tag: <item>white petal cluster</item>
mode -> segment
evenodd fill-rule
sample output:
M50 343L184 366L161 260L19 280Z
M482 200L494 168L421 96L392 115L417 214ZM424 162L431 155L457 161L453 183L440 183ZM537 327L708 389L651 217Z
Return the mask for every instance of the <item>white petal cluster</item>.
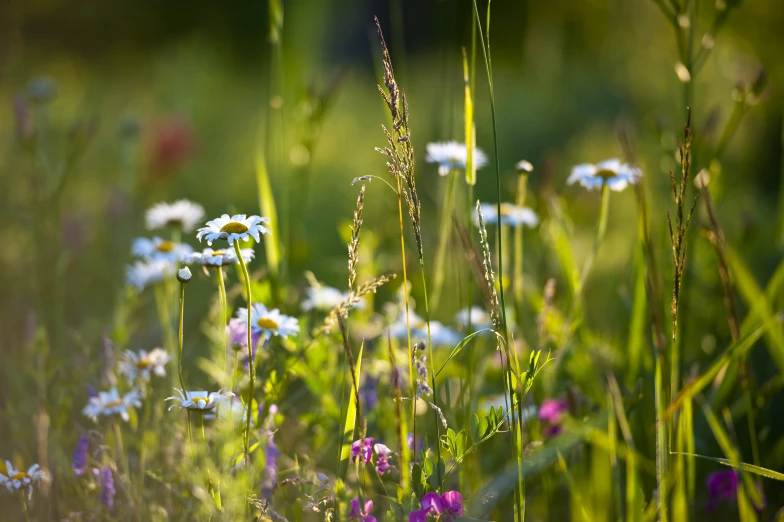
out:
M262 225L270 222L269 218L252 215L239 214L232 216L224 213L221 217L207 222L205 227L200 228L197 232L197 239L204 240L211 246L213 241L220 239L226 239L231 246L236 240L245 241L250 237L254 238L256 242L260 242L260 236L271 232Z
M570 185L578 183L589 190L600 189L606 183L609 188L614 191L622 191L629 185L633 185L638 183L643 173L639 168L623 163L618 159L610 159L594 165L586 163L575 166L566 182Z
M234 250L214 250L211 248L206 248L201 252L195 252L186 258L185 262L189 264L193 263L208 266L216 267L238 263L239 261ZM247 263L254 259L255 254L253 249L247 248L242 248L241 252L243 260Z
M446 142L440 142L428 143L426 146L426 161L429 163L434 163L438 164L440 176L445 176L454 169L464 170L466 167L468 152L466 145L455 141L450 141ZM474 168L478 170L487 164L487 159L484 153L480 149L474 148L473 157Z
M279 309L267 309L262 303L254 303L251 308L251 329L256 333L261 333L266 339L275 334L284 338L299 334L300 328L297 319L280 313ZM247 308L238 308L236 316L243 324L247 324Z
M34 464L25 471L15 469L10 461L5 461L5 469L0 472L0 487L5 487L9 492L14 493L21 491L26 491L29 497L32 493L33 487L41 483L49 481L49 476L45 471L41 470L39 464Z
M119 366L120 372L125 375L129 382L134 383L138 380L149 381L152 375L162 377L166 375L165 365L170 359L168 354L162 348L155 348L149 352L142 350L135 352L127 349Z
M183 199L170 203L163 202L153 205L146 213L146 225L148 230L154 230L169 227L178 227L187 232L193 231L197 225L203 218L204 212L202 205Z
M185 391L175 388L179 396L173 396L166 399L167 401L171 400L176 402L169 407L170 410L175 407L192 411L207 412L211 412L218 406L233 396L233 393L220 391L208 393L207 391Z
M100 416L108 416L119 415L126 423L129 419L129 410L133 408L141 406L141 395L139 391L134 389L121 396L116 388L112 387L108 392L100 391L98 395L90 398L88 403L83 409L81 413L95 421Z

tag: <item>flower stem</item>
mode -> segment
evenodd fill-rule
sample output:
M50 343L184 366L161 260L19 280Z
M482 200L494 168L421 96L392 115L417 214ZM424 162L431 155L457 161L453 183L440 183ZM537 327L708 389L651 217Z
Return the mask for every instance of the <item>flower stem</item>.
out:
M409 315L409 292L407 280L407 269L405 249L402 203L402 184L401 177L397 175L397 193L399 216L399 222L401 246L401 254L403 277L403 287L405 307L408 354L409 377L411 388L412 416L412 434L416 442L416 393L417 389L413 363L414 354L411 339L411 333ZM408 466L402 466L402 486L405 491L411 476ZM416 452L416 443L414 452Z
M228 372L228 340L225 323L227 318L227 298L223 274L223 270L221 266L218 266L216 272L216 277L218 286L221 312L219 324L219 328L222 330L223 338L223 345L222 349L224 354L223 371ZM224 381L222 388L226 389L226 378Z
M247 307L247 343L249 366L249 373L250 387L248 400L246 424L244 436L245 454L246 464L249 464L250 454L249 450L250 428L252 405L255 383L255 366L252 353L252 335L251 314L252 300L250 279L247 267L241 252L239 242L235 241L233 245L241 267L245 284Z
M514 275L513 290L518 324L522 319L523 303L524 299L523 276L523 259L524 247L523 226L519 225L515 227L514 236ZM516 206L523 208L525 202L527 187L527 181L528 175L525 173L519 174Z
M184 330L184 310L185 288L185 283L180 283L180 306L179 327L178 344L179 342L178 374L180 383L183 393L187 394L182 371L183 348Z
M584 263L577 286L575 290L575 302L581 296L584 284L589 274L596 256L606 233L609 211L609 205L610 193L608 183L603 183L601 195L601 205L597 230L592 249L589 254Z
M26 522L30 522L29 513L27 502L22 489L20 489L19 492L20 499L24 515Z
M444 265L452 228L451 223L456 183L458 173L453 170L448 175L448 183L444 193L438 248L436 252L435 265L433 274L434 280L434 289L432 297L434 308L438 310L445 277L444 272Z

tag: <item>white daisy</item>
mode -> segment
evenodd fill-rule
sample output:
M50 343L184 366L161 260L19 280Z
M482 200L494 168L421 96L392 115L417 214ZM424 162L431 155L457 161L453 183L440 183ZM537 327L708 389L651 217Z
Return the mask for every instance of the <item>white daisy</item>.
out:
M317 310L322 311L329 311L345 301L348 297L348 294L332 287L324 286L311 287L306 290L307 294L307 298L303 301L301 306L303 311ZM361 298L352 308L363 309L365 305L365 300Z
M528 207L521 207L504 201L501 205L501 223L514 227L525 225L529 227L534 227L538 225L539 219L536 213ZM482 203L480 206L485 225L498 223L498 215L496 203ZM479 226L478 213L474 208L474 223Z
M483 309L473 305L470 309L470 318L472 327L476 329L488 328L492 326L492 317ZM454 318L454 322L459 326L463 328L468 327L469 312L469 308L464 308L457 313Z
M135 382L137 378L148 382L152 374L162 377L166 375L165 364L170 360L168 355L162 348L155 348L149 352L142 350L135 352L127 349L119 366L120 372L124 374L131 383Z
M237 263L238 259L234 250L214 250L211 248L206 248L201 252L196 252L192 254L185 259L185 263L194 263L209 266L222 266ZM255 254L253 249L245 248L240 250L244 261L248 263L254 258Z
M176 272L176 266L167 260L159 259L160 260L142 261L138 261L132 266L127 267L126 274L126 280L128 284L135 287L140 291L152 284L161 282L167 277L174 275Z
M114 386L107 392L100 391L98 395L90 398L88 403L83 409L81 413L95 421L100 416L107 416L118 415L125 421L129 421L129 409L135 407L141 406L140 392L134 389L123 396L120 395Z
M264 227L262 223L266 224L270 221L269 218L257 216L250 216L248 217L244 214L230 216L224 213L221 217L207 222L205 227L200 228L197 233L197 239L202 240L204 238L211 247L212 242L218 239L226 239L231 246L235 240L246 240L250 237L254 238L256 242L260 242L260 235L270 233L270 230Z
M15 469L10 461L5 461L5 469L0 470L0 486L4 486L12 493L27 489L28 496L32 494L33 486L49 480L49 476L45 471L41 470L38 464L32 465L26 472Z
M589 190L600 189L605 182L612 191L622 191L630 184L636 184L642 176L642 172L639 168L623 163L617 159L610 159L597 164L581 164L574 167L566 183L570 185L578 182L584 187Z
M263 334L266 339L273 335L278 335L285 338L291 335L295 335L299 333L300 329L297 318L284 315L277 309L267 309L262 303L253 303L251 310L251 327L253 331ZM238 308L236 317L245 324L247 324L247 308Z
M133 255L144 259L157 260L163 260L175 263L179 263L189 256L193 251L192 247L184 243L177 243L157 237L149 238L140 237L134 240L132 246L132 251Z
M192 411L197 411L204 412L213 411L217 406L233 396L233 393L229 392L224 393L221 391L209 393L206 391L185 391L175 388L180 397L174 396L165 399L176 401L169 409L179 406L180 408Z
M163 202L153 205L146 213L146 225L149 230L153 230L168 227L178 227L187 232L191 232L203 218L204 214L203 206L187 200L183 199L170 203Z
M446 176L452 169L465 169L466 165L468 153L466 145L455 141L442 142L428 143L426 146L426 162L431 163L437 163L439 166L439 175ZM475 147L473 155L474 169L480 169L486 165L487 159L484 153L479 149Z

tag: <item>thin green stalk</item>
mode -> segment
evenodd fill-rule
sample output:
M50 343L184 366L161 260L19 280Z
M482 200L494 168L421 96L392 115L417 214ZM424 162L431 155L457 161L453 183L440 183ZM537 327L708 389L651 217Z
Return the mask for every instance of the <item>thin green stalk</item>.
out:
M19 491L19 495L25 519L26 522L30 522L29 513L29 511L26 499L24 495L24 492L21 488Z
M433 300L434 308L438 308L445 278L445 266L446 253L449 243L452 227L452 210L454 203L454 197L458 173L453 170L448 173L448 183L444 194L440 228L439 241L436 253L435 267L433 272L434 284Z
M128 455L125 451L120 426L115 417L112 423L113 424L115 439L115 460L118 464L122 462L127 479L127 493L128 499L132 506L135 502L132 493L133 489Z
M665 415L667 400L664 388L664 366L666 362L662 354L657 352L654 382L655 390L656 432L656 469L657 487L656 502L660 522L669 522L667 498L669 486L667 463L667 456L669 452L667 423Z
M224 355L223 371L228 372L228 338L226 330L227 308L227 297L223 273L223 268L220 266L215 270L218 287L221 313L220 317L219 326L221 330L223 338L223 343L222 348ZM224 378L223 389L226 389L226 379L227 375Z
M523 249L524 247L523 226L519 225L515 228L514 235L514 276L513 289L518 323L522 321L522 316L524 296L523 290ZM527 187L528 174L524 172L519 174L518 183L517 199L516 204L522 208L525 202Z
M184 310L185 288L185 283L181 283L180 298L179 332L178 339L179 350L178 363L178 375L181 388L184 394L187 393L184 382L182 369L183 351L184 329Z
M240 246L238 241L234 241L233 245L240 264L245 285L247 308L247 343L249 367L249 373L250 387L248 401L245 432L244 434L245 456L246 464L249 464L250 454L249 447L252 404L255 386L255 366L252 351L252 328L251 319L252 297L251 291L250 278L247 266L241 252Z
M423 288L425 315L425 319L427 327L427 333L429 352L429 357L431 380L431 384L433 391L433 404L438 409L438 389L436 383L436 376L434 363L433 348L431 337L431 333L429 313L427 285L426 282L424 260L420 258L421 273ZM436 445L436 476L440 491L443 485L439 464L441 460L440 427L440 419L438 411L434 408L433 411L436 430L436 439L438 442Z
M601 196L601 204L597 231L592 248L587 257L583 266L575 293L576 295L575 300L577 301L582 294L583 287L592 267L593 263L605 236L608 222L610 193L609 185L603 182Z
M153 286L156 306L163 344L170 357L174 358L176 347L172 339L171 328L171 319L169 309L167 305L167 293L164 284L157 284ZM172 373L172 387L175 387L174 375Z
M493 135L496 178L497 208L497 216L501 217L501 180L497 125L489 38L490 16L490 2L488 2L487 15L487 26L488 40L486 41L481 25L477 1L473 0L474 9L480 41L485 63L489 92ZM517 434L513 434L513 447L517 464L518 478L516 488L515 503L516 507L515 514L518 521L524 520L525 510L524 484L522 466L522 448L514 449L518 444L518 438ZM508 345L509 338L507 325L506 310L503 283L503 248L500 227L497 227L498 241L498 278L501 283L498 291L502 334ZM514 394L511 384L511 377L508 377L509 391L511 405L514 407ZM512 420L513 428L520 429L521 423L515 423L513 415ZM520 435L519 440L523 440Z

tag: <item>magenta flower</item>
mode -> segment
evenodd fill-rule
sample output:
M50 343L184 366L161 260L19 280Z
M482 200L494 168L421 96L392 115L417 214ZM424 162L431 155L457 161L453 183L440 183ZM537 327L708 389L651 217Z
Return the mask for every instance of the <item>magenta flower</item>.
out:
M427 522L428 511L421 509L420 510L412 511L409 515L408 522Z
M736 471L732 470L712 472L706 479L706 487L708 496L707 511L713 511L720 502L734 502L737 497L737 490L739 483L739 477Z
M379 475L382 475L387 472L390 468L389 458L390 458L393 452L385 445L381 443L378 443L373 446L375 452L378 457L376 463L376 470Z
M446 513L459 516L463 516L463 505L462 496L459 492L455 491L446 491L442 496L446 509Z
M355 498L350 502L350 510L348 516L349 520L357 520L360 522L377 522L377 520L374 516L370 515L373 507L373 501L369 500L365 501L363 509L360 509L359 500Z
M561 433L563 429L562 424L563 420L568 408L568 404L565 400L549 399L545 399L540 406L538 416L540 421L545 429L545 436L549 438L557 435Z
M436 493L431 492L424 495L421 501L421 510L431 514L439 515L445 511L446 505L442 497Z
M421 500L421 509L410 513L409 518L409 522L425 522L428 515L433 515L437 517L439 521L449 522L453 520L452 516L462 516L464 511L463 507L462 496L458 491L449 491L441 495L432 492L424 495Z
M351 444L351 459L353 463L360 459L366 464L370 462L372 455L372 451L374 440L373 438L368 438L364 439L360 439Z

